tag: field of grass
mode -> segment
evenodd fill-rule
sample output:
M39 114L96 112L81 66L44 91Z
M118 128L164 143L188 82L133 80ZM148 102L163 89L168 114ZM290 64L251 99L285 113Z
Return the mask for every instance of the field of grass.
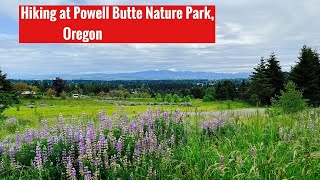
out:
M205 103L199 100L193 100L190 107L177 104L160 104L151 99L105 100L97 99L44 99L33 101L24 99L19 107L12 107L4 113L10 118L4 121L0 134L0 179L119 179L196 179L317 179L320 175L320 109L311 109L297 114L289 115L269 109L262 114L255 114L247 115L227 113L221 110L233 110L244 111L242 109L254 107L242 102L211 102ZM216 115L202 112L222 111Z
M198 113L186 116L183 111L146 110L142 115L129 115L127 106L108 116L103 110L96 114L97 119L90 123L92 118L85 116L72 119L68 118L49 119L38 124L34 130L30 129L23 133L18 133L13 139L6 138L0 145L0 178L15 179L129 179L266 179L317 179L320 174L320 141L319 137L320 127L320 111L315 109L309 110L299 114L290 115L268 111L263 115L254 115L241 118L230 114L223 114L219 116L203 113ZM62 105L60 101L51 100L52 104L56 103ZM97 104L91 102L92 106Z
M61 114L66 117L77 116L81 116L83 112L89 115L96 116L100 110L104 109L109 116L118 109L125 105L128 114L135 114L139 113L144 112L149 109L150 103L155 104L151 107L163 109L174 110L178 109L182 111L194 111L197 107L197 110L205 112L214 111L236 109L250 108L252 106L246 103L242 102L219 101L211 102L203 102L200 100L192 100L191 106L181 106L178 104L173 104L157 103L152 99L138 99L116 100L106 100L90 98L88 99L69 99L65 100L59 99L52 99L32 100L22 99L21 105L6 110L4 114L10 117L14 117L20 119L30 119L35 120L46 118L56 118ZM30 105L35 104L32 106Z
M155 110L156 109L174 111L178 109L183 112L205 112L238 109L249 108L253 106L243 102L220 101L212 102L203 102L200 100L192 100L191 106L182 106L179 104L174 104L156 103L154 99L138 99L116 100L108 100L91 98L79 99L71 98L66 100L60 99L44 99L38 100L22 99L19 106L12 107L3 113L10 118L14 118L18 121L18 125L11 128L10 129L4 128L0 130L0 139L4 139L8 135L14 134L16 130L23 131L27 127L36 127L44 119L57 119L60 114L67 118L75 117L77 118L82 117L83 113L92 120L96 121L98 117L98 112L104 109L107 115L111 115L115 112L121 110L122 106L124 106L129 117L130 116L136 116L140 113L147 111L150 107ZM153 104L151 107L150 103Z

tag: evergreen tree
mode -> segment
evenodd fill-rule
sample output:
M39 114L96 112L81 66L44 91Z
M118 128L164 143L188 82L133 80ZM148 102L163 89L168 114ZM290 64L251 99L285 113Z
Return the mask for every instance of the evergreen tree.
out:
M10 80L7 79L7 75L2 73L1 69L0 72L0 116L3 111L11 106L17 99L15 95L14 89L10 81Z
M298 89L303 91L303 94L304 98L308 99L310 104L316 106L320 105L320 80L319 75L320 69L319 56L317 52L312 50L311 48L304 45L302 49L301 50L300 57L298 57L299 61L297 63L292 69L289 75L289 80L292 80L297 85Z
M273 106L279 108L284 112L289 113L293 113L304 110L307 106L306 100L304 99L303 98L302 92L296 89L296 85L294 82L290 81L285 85L284 89L286 90L280 90L281 96L276 96L276 100L275 98L272 102Z
M217 85L216 92L216 98L220 100L231 100L235 99L237 95L235 83L229 80L224 80L221 84L220 81Z
M247 93L250 98L250 101L258 104L259 105L270 105L271 103L271 97L273 96L274 90L274 89L270 83L270 80L267 74L265 62L263 56L260 61L260 62L256 68L254 68L255 71L250 77L251 82L248 90Z
M283 73L279 64L279 62L276 57L275 53L271 53L270 57L267 61L266 68L266 73L269 79L270 79L270 83L272 87L273 89L274 87L274 93L275 95L279 95L280 94L280 90L284 88L284 73Z
M246 80L242 80L241 84L240 84L238 89L239 99L246 99L245 93L247 89L247 85L248 86L246 82L244 81Z
M55 90L57 98L58 97L60 97L62 92L65 90L65 84L63 79L57 77L54 81L53 79L53 89Z

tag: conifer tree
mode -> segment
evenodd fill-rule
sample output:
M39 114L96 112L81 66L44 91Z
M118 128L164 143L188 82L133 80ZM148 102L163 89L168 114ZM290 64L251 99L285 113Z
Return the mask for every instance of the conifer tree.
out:
M2 73L1 69L0 71L0 115L1 117L1 113L16 101L17 101L13 87L11 83L7 78L7 75Z
M320 103L320 80L319 75L320 69L319 56L317 52L312 50L311 48L304 45L302 49L301 50L299 59L297 63L292 69L289 75L289 80L291 80L296 83L298 89L303 91L303 94L304 98L308 99L308 100L311 105L318 106Z
M257 103L259 105L270 105L271 103L271 97L272 97L274 93L274 89L270 83L270 79L267 74L266 66L264 58L262 57L259 64L258 65L255 69L255 71L250 77L251 82L249 88L248 92L247 92L250 98L250 101L253 102Z
M272 87L273 89L274 87L274 93L275 95L279 95L280 94L280 90L284 88L284 73L283 73L279 64L279 62L276 57L275 53L271 53L271 54L268 60L267 59L266 69L266 73L269 79L270 79L270 83Z

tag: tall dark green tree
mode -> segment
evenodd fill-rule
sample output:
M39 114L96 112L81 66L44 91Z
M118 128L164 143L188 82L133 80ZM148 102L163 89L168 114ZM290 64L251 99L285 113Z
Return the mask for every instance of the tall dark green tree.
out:
M54 81L53 79L53 83L52 85L54 90L55 90L57 98L58 97L60 97L62 92L65 90L65 83L63 79L57 77Z
M1 68L0 70L0 117L3 112L3 111L12 105L17 99L15 95L17 93L14 93L14 89L10 81L10 80L7 79L7 75L2 73Z
M248 85L246 81L244 80L243 79L240 85L239 84L238 91L239 99L246 99L246 91L248 87Z
M227 80L225 80L223 81L217 85L216 90L216 98L222 100L233 100L235 99L237 95L235 83L233 81Z
M269 79L270 79L270 83L272 87L273 89L274 87L274 93L275 95L279 95L281 90L284 88L284 73L283 73L279 64L279 62L276 57L275 53L273 51L270 56L268 60L267 59L266 69L266 73Z
M291 80L296 83L298 89L303 91L303 94L304 98L308 99L309 103L314 106L318 106L320 103L320 80L319 76L320 68L319 57L318 53L305 45L304 45L302 49L301 50L299 59L297 63L292 69L289 75L289 80Z
M250 83L249 88L246 95L250 97L250 101L258 104L259 105L270 105L271 103L271 97L272 97L274 93L274 89L270 83L270 79L267 74L266 65L264 58L262 57L260 61L260 62L256 68L253 69L255 70L253 73L250 77L251 82Z

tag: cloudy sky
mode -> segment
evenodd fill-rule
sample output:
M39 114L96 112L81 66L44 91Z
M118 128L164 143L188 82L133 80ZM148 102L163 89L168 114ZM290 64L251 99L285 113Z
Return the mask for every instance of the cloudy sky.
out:
M180 71L184 70L191 71L228 72L251 72L258 62L261 56L267 57L272 51L276 53L284 70L289 70L296 60L301 48L304 44L320 50L320 27L319 14L320 0L307 0L303 1L297 0L208 0L88 0L0 0L0 66L11 78L27 74L39 74L66 73L70 74L100 72L106 73L129 72L148 70L157 70L168 69ZM47 44L18 44L18 4L120 4L207 4L216 5L216 11L217 31L216 44L123 44L77 45L63 44L59 45Z

